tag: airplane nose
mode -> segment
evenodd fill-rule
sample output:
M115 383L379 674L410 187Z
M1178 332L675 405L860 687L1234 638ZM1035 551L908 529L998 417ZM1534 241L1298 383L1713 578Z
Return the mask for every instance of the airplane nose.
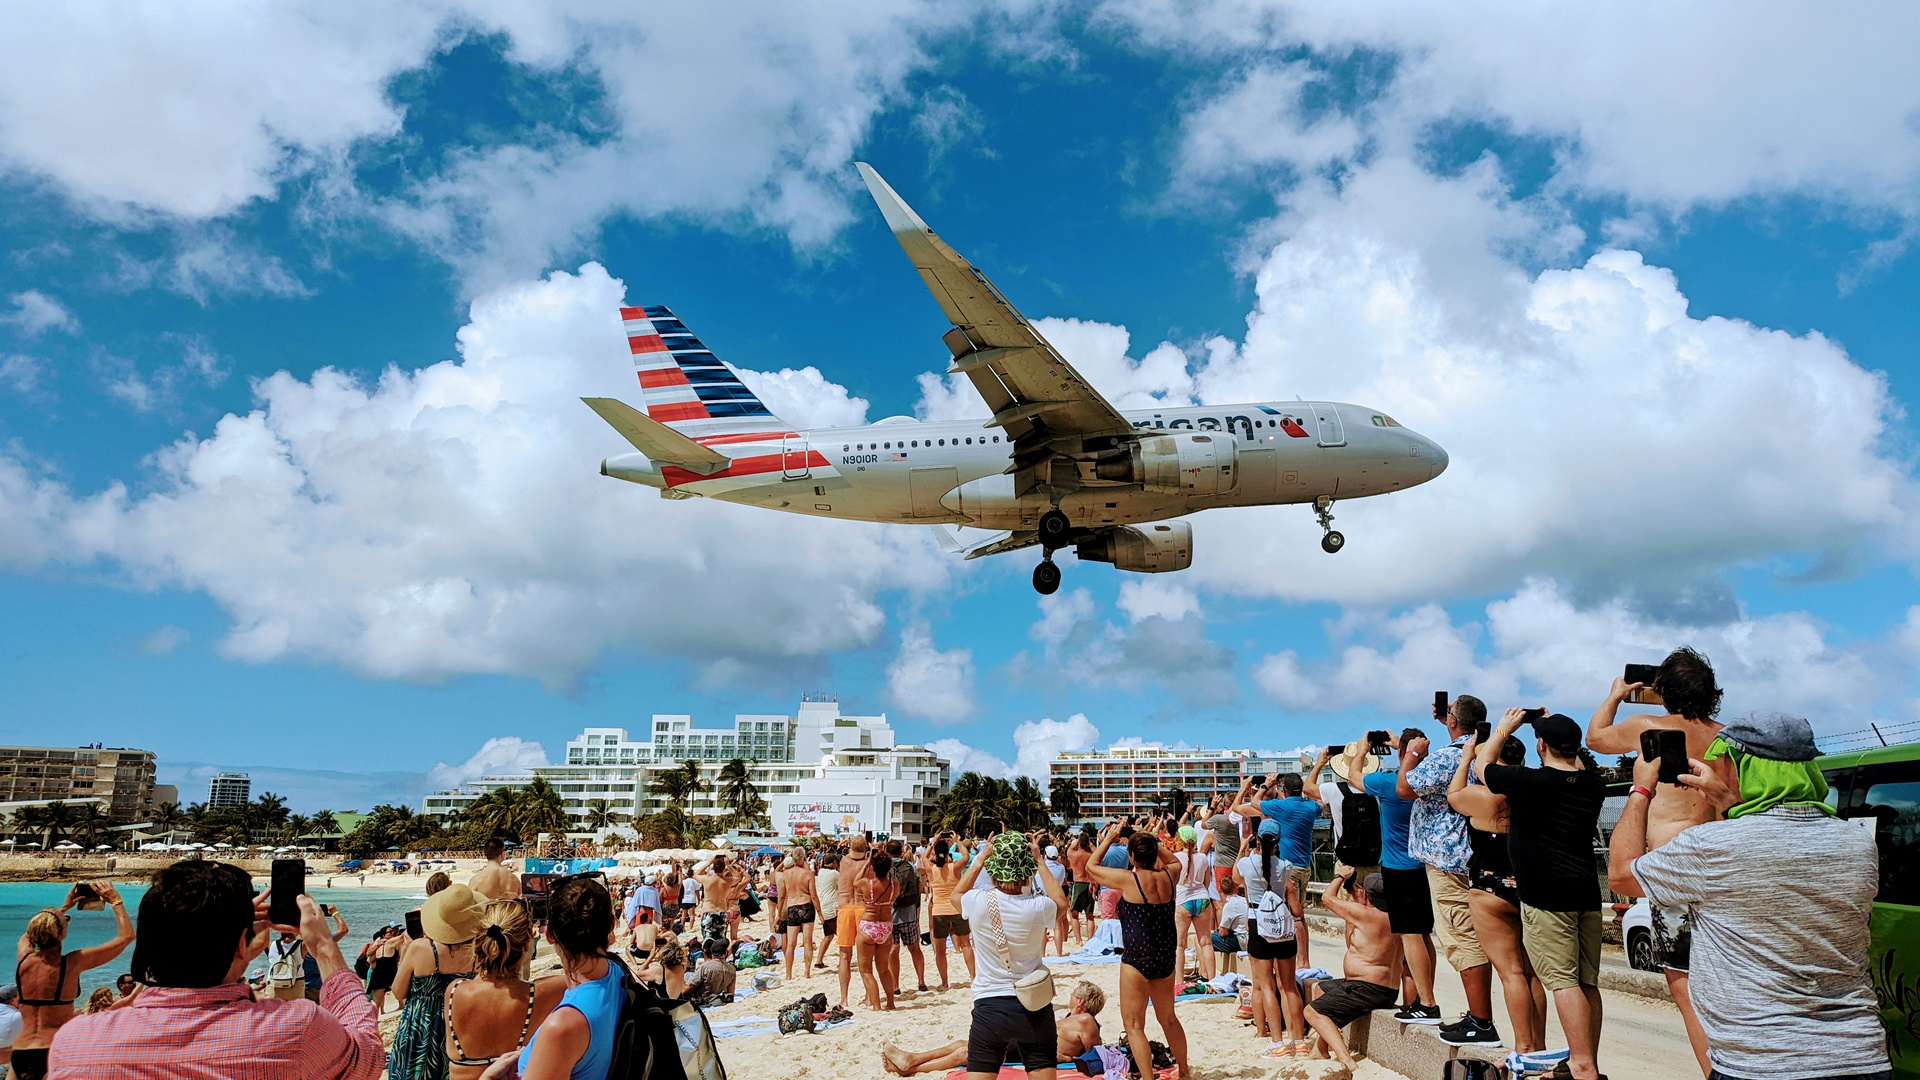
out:
M1431 440L1425 440L1432 460L1430 477L1436 477L1446 470L1450 462L1449 456L1445 450Z

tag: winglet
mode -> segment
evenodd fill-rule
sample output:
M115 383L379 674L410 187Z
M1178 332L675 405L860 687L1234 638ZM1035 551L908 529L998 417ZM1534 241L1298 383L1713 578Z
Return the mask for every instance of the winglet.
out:
M651 418L619 400L610 398L582 398L581 400L636 448L652 460L683 466L692 471L704 473L727 467L731 462L730 458Z
M930 229L920 217L891 187L872 166L864 162L855 162L856 166L891 230L896 234L917 232L930 233Z

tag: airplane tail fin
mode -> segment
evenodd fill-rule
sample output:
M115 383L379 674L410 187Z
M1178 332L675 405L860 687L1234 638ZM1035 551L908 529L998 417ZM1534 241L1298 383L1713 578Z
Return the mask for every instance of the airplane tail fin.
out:
M621 307L621 314L642 391L647 417L690 436L765 429L782 424L725 363L721 361L665 306Z

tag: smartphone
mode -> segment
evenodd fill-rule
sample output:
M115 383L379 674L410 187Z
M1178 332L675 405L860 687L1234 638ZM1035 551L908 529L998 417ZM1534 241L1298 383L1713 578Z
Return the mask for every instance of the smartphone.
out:
M1367 736L1369 747L1369 753L1375 756L1385 757L1391 753L1390 741L1391 733L1385 730L1368 731Z
M1638 664L1626 664L1624 671L1624 679L1628 684L1641 683L1643 688L1630 693L1626 701L1637 704L1664 704L1662 698L1653 690L1652 685L1658 672L1658 667L1654 665Z
M1344 754L1345 750L1344 746L1338 745L1327 745L1326 750L1330 756L1337 757Z
M1679 777L1690 771L1685 731L1670 729L1644 730L1641 737L1641 755L1643 760L1658 760L1660 764L1658 783L1676 784Z
M296 898L305 892L305 859L294 858L290 859L275 859L271 866L269 920L273 925L296 926L302 921Z
M1475 725L1475 738L1477 746L1485 746L1492 738L1493 725L1488 721L1482 720Z
M420 910L409 910L405 916L407 932L409 937L416 940L424 936L424 932Z
M90 884L78 883L73 888L73 893L78 910L88 911L103 910L105 902Z
M320 909L323 916L330 918L334 916L337 910L334 904L321 904Z
M1542 707L1523 710L1521 721L1524 724L1531 724L1543 719L1548 715L1547 709Z
M1434 697L1433 715L1436 720L1446 721L1449 710L1449 696L1447 691L1436 691Z

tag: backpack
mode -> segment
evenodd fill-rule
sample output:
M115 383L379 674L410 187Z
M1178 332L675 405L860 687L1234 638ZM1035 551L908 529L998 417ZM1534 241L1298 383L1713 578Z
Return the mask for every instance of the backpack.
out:
M664 999L654 989L636 980L620 960L611 956L608 961L620 968L621 1007L614 1034L607 1080L727 1080L709 1024L702 1012L687 999Z
M302 959L303 951L299 943L295 943L288 949L283 943L276 941L273 946L276 954L270 965L268 975L270 984L277 989L290 989L297 984L304 986L304 973Z
M1342 794L1340 836L1335 849L1336 859L1350 867L1366 867L1379 865L1382 851L1382 835L1379 803L1376 797L1351 787L1344 781L1335 781Z

